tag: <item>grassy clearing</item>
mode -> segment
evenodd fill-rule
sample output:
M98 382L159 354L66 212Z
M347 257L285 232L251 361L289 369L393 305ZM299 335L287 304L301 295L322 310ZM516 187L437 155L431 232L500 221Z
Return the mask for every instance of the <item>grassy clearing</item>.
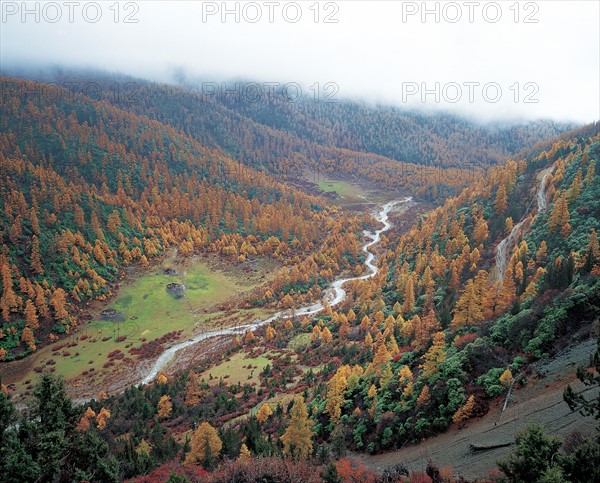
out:
M307 333L301 333L294 336L287 345L287 349L297 352L301 352L310 346L311 342L311 335Z
M199 263L188 268L183 279L186 286L186 299L176 299L166 292L166 285L171 282L180 282L180 277L163 274L163 267L158 267L122 288L118 296L108 307L121 313L123 321L119 323L101 320L92 321L73 335L41 349L21 363L27 364L11 382L17 383L19 391L25 389L23 381L35 379L34 367L53 367L55 372L68 379L78 376L84 371L92 369L96 377L108 373L109 369L103 367L108 361L108 353L120 349L126 357L136 358L128 353L129 348L138 346L144 342L153 340L173 331L183 330L182 340L198 326L209 328L233 325L233 319L239 318L247 323L257 318L262 318L267 315L260 309L242 310L227 314L215 307L254 287L258 282L243 280L238 276L213 270L205 264ZM53 352L52 348L70 343L77 344L72 347L65 347ZM110 371L123 364L116 360Z
M230 361L225 361L218 365L202 373L201 377L207 381L217 383L222 377L228 385L246 384L251 384L254 382L258 385L260 381L258 375L263 369L267 365L272 363L266 356L261 356L254 358L248 358L246 353L241 352L231 356ZM212 381L210 378L212 375Z
M203 317L198 313L204 309L225 301L241 292L243 288L237 285L235 279L222 273L212 271L206 266L201 264L195 266L188 270L183 279L187 289L185 299L177 299L167 293L165 286L171 282L179 282L181 278L157 273L149 274L139 279L124 289L117 299L108 307L123 313L126 321L121 325L131 333L131 337L138 336L153 339L161 336L171 331L180 329L189 330L194 328ZM116 324L108 322L97 322L95 327L108 328Z
M352 199L358 199L364 201L364 199L360 197L368 195L362 188L356 185L352 184L343 181L328 179L326 179L318 183L320 189L326 192L334 192L341 196L345 198Z
M323 192L335 192L341 197L334 200L334 203L340 205L346 205L369 202L378 203L389 198L394 198L393 194L389 193L374 192L366 189L358 185L334 179L326 179L316 184Z

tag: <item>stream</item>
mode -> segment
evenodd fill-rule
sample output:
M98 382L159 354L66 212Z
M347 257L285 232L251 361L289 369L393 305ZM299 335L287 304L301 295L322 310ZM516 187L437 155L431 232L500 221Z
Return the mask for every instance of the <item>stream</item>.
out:
M505 271L510 259L510 255L519 238L521 238L523 229L522 228L526 220L525 216L529 210L529 207L521 221L514 226L508 236L498 244L496 254L496 264L499 281L503 279ZM547 211L548 203L546 193L546 180L553 170L552 166L542 171L542 178L536 195L537 205L537 214Z
M213 337L225 335L238 335L258 328L276 320L308 315L313 315L324 309L323 302L318 302L292 311L288 310L280 311L266 319L256 321L249 324L201 333L188 340L172 346L164 351L157 359L152 367L142 379L141 384L147 384L153 381L159 373L163 369L173 360L177 352L199 342ZM335 280L326 291L325 298L331 307L338 305L346 298L346 292L343 287L347 282L371 278L377 274L378 269L373 263L375 256L369 249L381 240L381 234L391 229L391 224L388 220L388 216L393 207L398 204L410 202L413 197L407 197L401 200L391 201L381 206L375 217L384 227L374 232L363 230L364 235L369 241L363 245L362 250L367 256L364 263L370 272L362 276L345 278Z

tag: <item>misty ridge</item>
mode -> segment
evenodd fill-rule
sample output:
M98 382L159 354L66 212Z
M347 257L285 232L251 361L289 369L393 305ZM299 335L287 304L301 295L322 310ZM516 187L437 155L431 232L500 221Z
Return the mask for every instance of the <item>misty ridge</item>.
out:
M428 110L425 105L420 109L377 104L366 100L346 98L336 86L334 91L321 90L317 98L317 87L283 82L262 82L238 78L225 80L195 78L181 68L173 70L169 82L159 81L99 70L52 67L41 68L15 66L3 69L4 74L43 82L63 89L52 94L57 95L83 94L95 100L101 100L121 109L149 117L178 129L209 147L218 147L238 161L251 166L268 165L270 171L301 176L303 168L316 168L329 157L340 157L332 149L347 150L355 155L368 154L370 159L362 159L369 164L399 162L442 169L456 167L477 170L502 161L539 142L576 128L577 124L547 120L529 121L524 120L484 122L452 113ZM305 163L292 169L282 167L292 155L303 157ZM250 147L242 145L241 138L251 136ZM10 79L4 79L3 89L10 89ZM275 150L269 150L265 143L275 146ZM227 133L221 128L229 125Z
M220 102L259 109L266 104L281 103L347 104L365 108L387 110L408 115L412 114L427 117L458 118L470 123L475 127L481 126L493 130L534 123L562 126L567 130L583 124L575 122L542 119L532 120L519 116L492 118L485 120L468 113L462 113L460 107L437 108L426 102L415 105L403 105L377 100L373 97L343 94L343 84L333 81L309 84L292 80L273 79L261 80L245 76L217 77L213 75L199 76L183 67L160 69L153 75L128 74L113 70L83 67L67 64L30 64L18 62L4 62L0 70L1 75L52 83L73 92L83 93L97 100L108 100L111 93L113 102L137 102L137 94L140 89L159 86L164 90L170 89L170 96L183 96L194 90L205 102L215 98ZM119 89L130 88L130 92L120 93Z

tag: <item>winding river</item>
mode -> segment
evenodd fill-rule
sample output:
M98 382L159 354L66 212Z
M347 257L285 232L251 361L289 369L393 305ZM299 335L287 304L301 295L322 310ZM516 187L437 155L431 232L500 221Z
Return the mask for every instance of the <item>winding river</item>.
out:
M262 320L258 320L250 324L201 333L188 340L170 347L163 352L143 378L141 384L148 384L156 378L159 372L167 366L174 358L178 351L204 340L217 336L242 334L279 319L315 314L323 310L324 306L322 302L318 302L295 310L279 311L269 318ZM383 224L382 228L374 232L364 230L364 235L369 241L363 245L362 250L367 256L364 263L370 272L362 276L338 279L333 282L327 290L324 298L328 301L329 305L333 307L341 303L347 297L343 285L350 281L367 279L376 275L378 269L373 263L375 255L369 249L381 240L381 234L392 228L388 218L391 209L398 204L410 202L413 197L407 197L401 200L391 201L381 206L375 216L378 221Z

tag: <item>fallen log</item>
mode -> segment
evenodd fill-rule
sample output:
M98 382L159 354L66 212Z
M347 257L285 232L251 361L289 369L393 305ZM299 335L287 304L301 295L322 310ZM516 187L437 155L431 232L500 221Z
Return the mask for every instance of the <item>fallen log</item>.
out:
M469 445L470 451L474 453L484 451L510 446L514 444L513 442L509 442L507 443L503 443L488 445L483 445L471 444Z

